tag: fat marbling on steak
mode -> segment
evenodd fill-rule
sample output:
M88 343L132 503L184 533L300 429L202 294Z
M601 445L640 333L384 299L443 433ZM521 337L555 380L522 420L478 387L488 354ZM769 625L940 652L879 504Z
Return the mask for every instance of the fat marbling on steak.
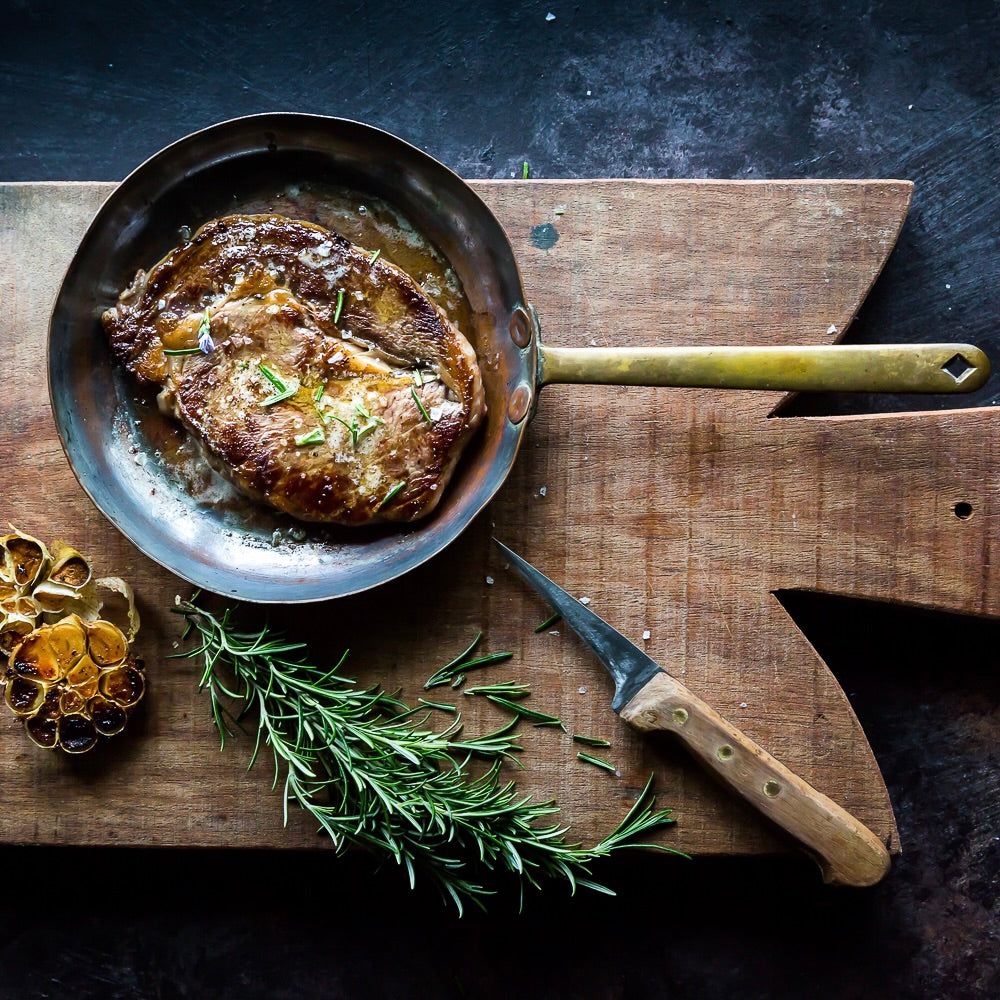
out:
M201 443L211 463L246 494L302 520L354 525L419 519L433 511L485 409L481 377L475 354L466 338L403 270L322 227L273 215L233 216L211 221L146 273L142 271L102 318L115 355L138 379L162 385L160 400Z

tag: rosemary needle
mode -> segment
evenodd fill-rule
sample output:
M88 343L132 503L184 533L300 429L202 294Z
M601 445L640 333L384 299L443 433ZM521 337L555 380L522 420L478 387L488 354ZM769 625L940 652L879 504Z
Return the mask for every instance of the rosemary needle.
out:
M339 672L346 655L330 669L311 665L304 643L290 642L266 626L246 632L235 624L233 607L217 616L195 604L193 598L172 608L196 635L197 646L173 656L202 660L200 688L207 692L223 746L231 731L227 720L256 713L257 737L249 759L252 768L261 749L268 748L273 758L275 787L282 783L286 822L289 802L301 808L331 840L338 854L358 846L398 863L414 886L418 873L430 877L460 912L469 901L482 907L503 873L525 888L556 880L610 894L610 890L591 878L589 864L635 842L642 833L674 823L671 810L654 809L651 777L620 825L592 848L566 842L563 827L551 819L559 809L553 801L536 801L519 793L514 783L501 777L500 766L521 749L512 734L513 724L483 736L461 739L458 718L442 732L426 730L403 703L378 688L360 689ZM486 772L471 774L466 763L471 755L487 760Z
M561 619L561 614L557 612L553 614L537 626L534 630L535 633L540 633L544 631Z
M577 753L578 759L585 762L601 768L614 774L616 769L613 765L603 759L592 756L582 752Z
M417 393L415 388L411 387L411 395L419 411L423 417L428 423L432 423L433 421Z
M452 713L458 712L456 706L451 704L431 701L423 698L418 698L418 702L423 705L431 708Z
M601 739L574 733L572 738L575 742L594 747L610 747L611 745L608 741Z
M338 292L334 318L333 319L334 324L338 323L340 318L344 299L344 293L343 289L339 289Z
M529 685L518 682L508 681L468 688L463 694L470 695L499 695L506 698L519 699L530 695Z
M519 716L533 721L537 725L555 725L565 729L563 722L558 717L537 711L498 695L492 694L485 696L492 702L515 713Z

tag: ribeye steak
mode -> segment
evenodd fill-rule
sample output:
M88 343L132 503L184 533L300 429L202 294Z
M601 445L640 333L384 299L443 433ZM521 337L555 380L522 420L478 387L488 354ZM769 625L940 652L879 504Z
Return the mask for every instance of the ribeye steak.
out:
M480 372L472 345L402 269L319 226L274 215L238 215L211 221L147 272L141 271L102 319L116 357L141 380L162 385L160 400L199 440L212 464L245 493L299 519L352 525L420 519L433 511L485 409Z

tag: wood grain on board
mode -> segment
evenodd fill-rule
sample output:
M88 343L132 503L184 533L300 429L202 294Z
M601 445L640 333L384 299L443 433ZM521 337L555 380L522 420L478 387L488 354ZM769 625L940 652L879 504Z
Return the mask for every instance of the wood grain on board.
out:
M597 663L566 630L533 631L548 612L503 566L488 542L494 532L629 636L731 722L898 849L893 812L875 760L845 695L775 595L797 587L980 614L1000 614L993 560L998 462L994 411L974 410L836 419L771 417L781 394L611 387L549 387L508 482L492 505L448 551L403 579L358 598L273 611L272 620L311 638L315 659L329 660L350 646L346 672L417 698L425 679L483 629L483 650L513 650L515 658L490 676L530 682L532 706L561 716L570 730L608 739L615 776L579 762L568 734L524 726L522 790L559 802L576 839L594 841L618 822L652 771L661 805L674 807L678 822L662 839L697 855L783 853L790 843L699 771L672 742L632 731L610 711L611 684ZM0 715L1 843L323 847L309 823L294 813L286 830L266 760L248 775L246 738L221 752L193 663L171 659L181 631L169 607L190 588L139 553L91 505L68 466L52 424L46 390L46 334L50 306L74 249L111 183L0 185L0 337L7 365L0 403L0 518L46 540L67 538L92 555L101 574L125 576L137 589L144 623L137 645L147 663L151 690L125 735L84 758L70 759L32 747L8 714ZM841 336L891 251L909 206L910 186L903 182L528 181L474 183L508 231L548 342L559 345L682 343L826 343ZM462 706L470 732L493 728L506 718L493 706L441 687ZM971 504L971 517L957 517L955 504Z

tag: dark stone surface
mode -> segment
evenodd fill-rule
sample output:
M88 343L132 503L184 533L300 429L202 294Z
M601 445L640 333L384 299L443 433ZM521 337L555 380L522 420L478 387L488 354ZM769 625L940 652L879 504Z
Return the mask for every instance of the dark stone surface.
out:
M528 160L535 177L905 177L917 183L913 209L896 253L849 333L851 341L968 340L998 357L998 54L998 6L989 0L780 4L495 2L474 4L161 3L47 5L8 1L0 11L0 179L114 179L178 136L226 117L267 110L309 110L367 120L413 140L467 177L510 177ZM857 893L824 889L809 863L794 861L675 862L633 857L601 870L620 895L567 898L561 889L530 897L523 916L506 897L487 915L457 919L427 890L407 891L395 869L374 873L366 862L298 854L0 849L0 998L481 996L598 997L995 997L1000 995L1000 676L996 667L1000 624L789 594L787 605L846 686L887 779L905 851L882 886ZM797 401L796 413L912 408L910 398L815 397ZM997 402L996 377L965 404Z

